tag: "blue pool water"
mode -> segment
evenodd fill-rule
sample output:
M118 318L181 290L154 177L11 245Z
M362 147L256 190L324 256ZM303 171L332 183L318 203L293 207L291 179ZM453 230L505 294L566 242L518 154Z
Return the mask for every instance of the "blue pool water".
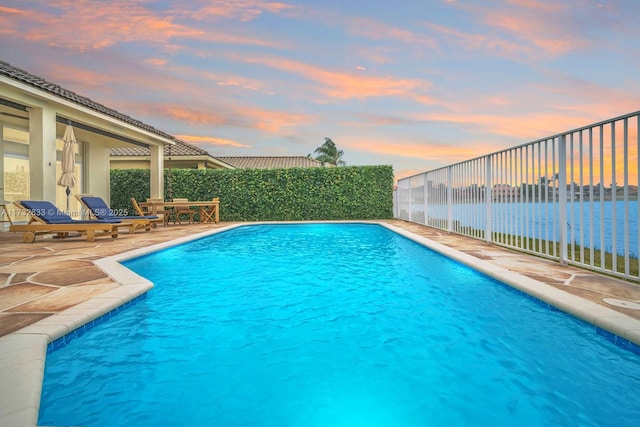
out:
M390 426L461 425L636 426L640 417L640 356L618 347L594 332L594 328L536 301L379 226L366 224L298 224L241 227L124 263L157 285L144 299L47 356L39 425L127 426Z

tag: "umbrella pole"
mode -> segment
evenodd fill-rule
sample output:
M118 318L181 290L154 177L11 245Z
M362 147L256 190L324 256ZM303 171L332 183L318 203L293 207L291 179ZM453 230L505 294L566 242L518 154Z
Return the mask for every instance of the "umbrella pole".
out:
M66 202L67 214L69 214L70 210L70 204L69 200L71 192L70 188L68 185L66 188L67 201Z

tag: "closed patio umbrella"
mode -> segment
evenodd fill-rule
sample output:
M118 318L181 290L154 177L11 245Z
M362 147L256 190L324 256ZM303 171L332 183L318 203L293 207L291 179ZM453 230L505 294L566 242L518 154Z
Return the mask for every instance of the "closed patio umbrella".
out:
M67 211L69 211L69 199L71 191L70 189L74 187L77 180L75 174L75 146L76 140L72 125L66 125L64 137L63 138L64 144L62 156L62 174L58 181L58 185L62 186L66 186L67 204Z

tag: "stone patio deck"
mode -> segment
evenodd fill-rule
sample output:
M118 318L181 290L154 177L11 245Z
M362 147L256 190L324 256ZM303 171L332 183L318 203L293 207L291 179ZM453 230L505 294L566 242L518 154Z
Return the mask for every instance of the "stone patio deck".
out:
M92 242L77 238L63 240L39 237L34 244L24 244L20 233L0 232L0 371L13 370L16 357L21 361L23 348L21 338L30 335L29 326L46 323L48 318L113 293L121 286L93 262L115 255L230 225L231 223L160 226L149 232L140 232L130 235L125 233L117 238L99 238ZM491 245L484 242L446 233L435 229L399 220L389 220L384 222L405 231L461 252L475 259L534 280L608 308L636 320L640 320L640 310L633 309L640 301L640 286L593 272L567 266L562 266L555 262ZM27 419L34 424L33 411L37 415L37 407L14 409L4 397L15 393L5 384L0 384L0 423ZM31 373L32 369L23 375L36 383L41 382L42 372ZM609 298L628 301L628 307L612 305L604 301ZM42 356L32 356L34 365L43 364ZM39 394L29 398L39 401ZM38 339L51 340L40 335ZM20 378L14 378L14 382L20 383Z

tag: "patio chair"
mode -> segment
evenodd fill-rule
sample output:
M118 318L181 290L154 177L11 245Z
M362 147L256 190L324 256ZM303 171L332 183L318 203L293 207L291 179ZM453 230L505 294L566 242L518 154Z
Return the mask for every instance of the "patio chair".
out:
M175 225L176 221L180 224L182 224L182 216L186 215L190 224L194 222L194 218L195 210L191 209L188 203L188 198L174 198L173 201L175 203L186 203L184 204L176 204L172 205L174 209L173 214L173 222Z
M172 209L165 206L165 202L163 198L147 198L146 200L147 210L149 215L155 215L161 217L165 225L168 224L170 211Z
M219 198L215 196L212 200L211 205L201 207L200 212L200 222L209 222L214 223L218 222L219 218Z
M151 215L125 216L117 215L106 203L102 198L84 194L75 195L80 202L89 212L92 217L99 220L105 220L109 221L114 219L118 219L134 223L133 231L140 229L150 230L152 226L152 220L162 220L155 216Z
M144 207L140 206L135 198L131 198L131 201L134 209L138 216L144 216L151 215L150 210L146 207Z
M131 224L94 220L74 220L68 215L59 210L55 205L47 201L25 201L13 201L17 207L30 216L28 224L12 224L9 229L11 232L24 232L23 241L26 243L33 243L36 239L36 235L55 234L60 238L64 238L71 237L70 233L74 232L86 235L86 240L90 242L94 241L96 237L107 236L114 238L118 237L118 228L122 225L130 226Z
M131 198L131 200L134 210L138 216L141 216L153 218L154 219L150 219L153 228L157 227L157 224L161 222L166 223L165 217L164 213L159 215L154 213L149 205L143 205L139 204L135 198Z

